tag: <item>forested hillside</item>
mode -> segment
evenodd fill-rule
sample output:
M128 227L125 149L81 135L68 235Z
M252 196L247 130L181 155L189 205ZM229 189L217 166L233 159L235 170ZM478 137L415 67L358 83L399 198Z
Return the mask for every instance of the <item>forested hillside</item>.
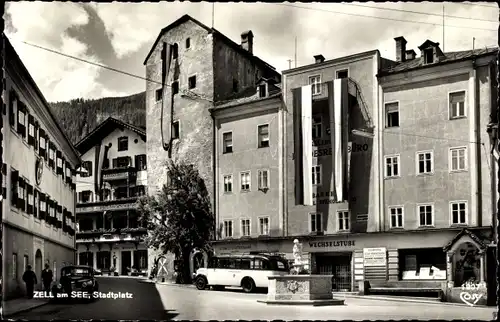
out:
M66 102L62 102L50 103L53 111L62 128L74 145L76 143L99 125L103 121L110 116L128 123L145 128L146 124L145 105L145 92L140 93L125 97L113 97L89 100L83 99L77 99Z

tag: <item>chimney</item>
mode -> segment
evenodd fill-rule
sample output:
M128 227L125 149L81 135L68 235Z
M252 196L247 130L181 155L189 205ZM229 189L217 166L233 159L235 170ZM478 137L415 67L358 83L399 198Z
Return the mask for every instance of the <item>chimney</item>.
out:
M416 53L412 48L411 50L407 50L406 53L406 58L405 58L407 61L412 60L416 58Z
M396 61L399 62L404 62L406 59L406 44L407 42L404 37L400 36L393 39L396 41Z
M315 63L323 63L325 60L324 56L320 54L319 55L315 55L314 57L315 61Z
M247 31L246 31L241 34L241 47L246 50L250 53L253 54L253 34L251 30Z

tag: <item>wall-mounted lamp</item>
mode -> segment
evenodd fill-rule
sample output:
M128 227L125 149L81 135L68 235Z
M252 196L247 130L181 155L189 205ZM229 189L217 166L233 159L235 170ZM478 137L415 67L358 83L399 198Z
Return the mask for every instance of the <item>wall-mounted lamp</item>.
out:
M374 134L366 131L354 129L350 132L354 135L361 136L367 138L373 138L374 136Z

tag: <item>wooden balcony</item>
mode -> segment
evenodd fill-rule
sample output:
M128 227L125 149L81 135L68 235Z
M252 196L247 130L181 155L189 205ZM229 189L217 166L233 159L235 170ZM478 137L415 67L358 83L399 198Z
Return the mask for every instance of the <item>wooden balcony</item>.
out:
M98 229L90 231L81 231L76 233L76 243L98 243L121 242L137 242L141 240L143 236L147 235L147 228L134 228L112 229Z
M126 180L130 180L130 181L135 179L137 175L137 169L134 167L116 167L118 168L107 169L103 169L102 172L103 177L103 181L111 181Z
M135 197L131 197L112 200L104 201L93 202L83 203L78 203L76 207L76 214L91 213L109 211L132 210L136 208L136 202L138 198L136 195Z

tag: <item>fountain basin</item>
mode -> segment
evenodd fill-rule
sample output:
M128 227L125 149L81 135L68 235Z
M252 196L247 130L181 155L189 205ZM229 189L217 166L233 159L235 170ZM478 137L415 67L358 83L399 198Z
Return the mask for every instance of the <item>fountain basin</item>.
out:
M269 276L268 292L266 300L257 302L265 303L269 305L308 305L315 306L338 305L344 305L344 300L334 299L332 293L332 275L285 275L283 276Z

